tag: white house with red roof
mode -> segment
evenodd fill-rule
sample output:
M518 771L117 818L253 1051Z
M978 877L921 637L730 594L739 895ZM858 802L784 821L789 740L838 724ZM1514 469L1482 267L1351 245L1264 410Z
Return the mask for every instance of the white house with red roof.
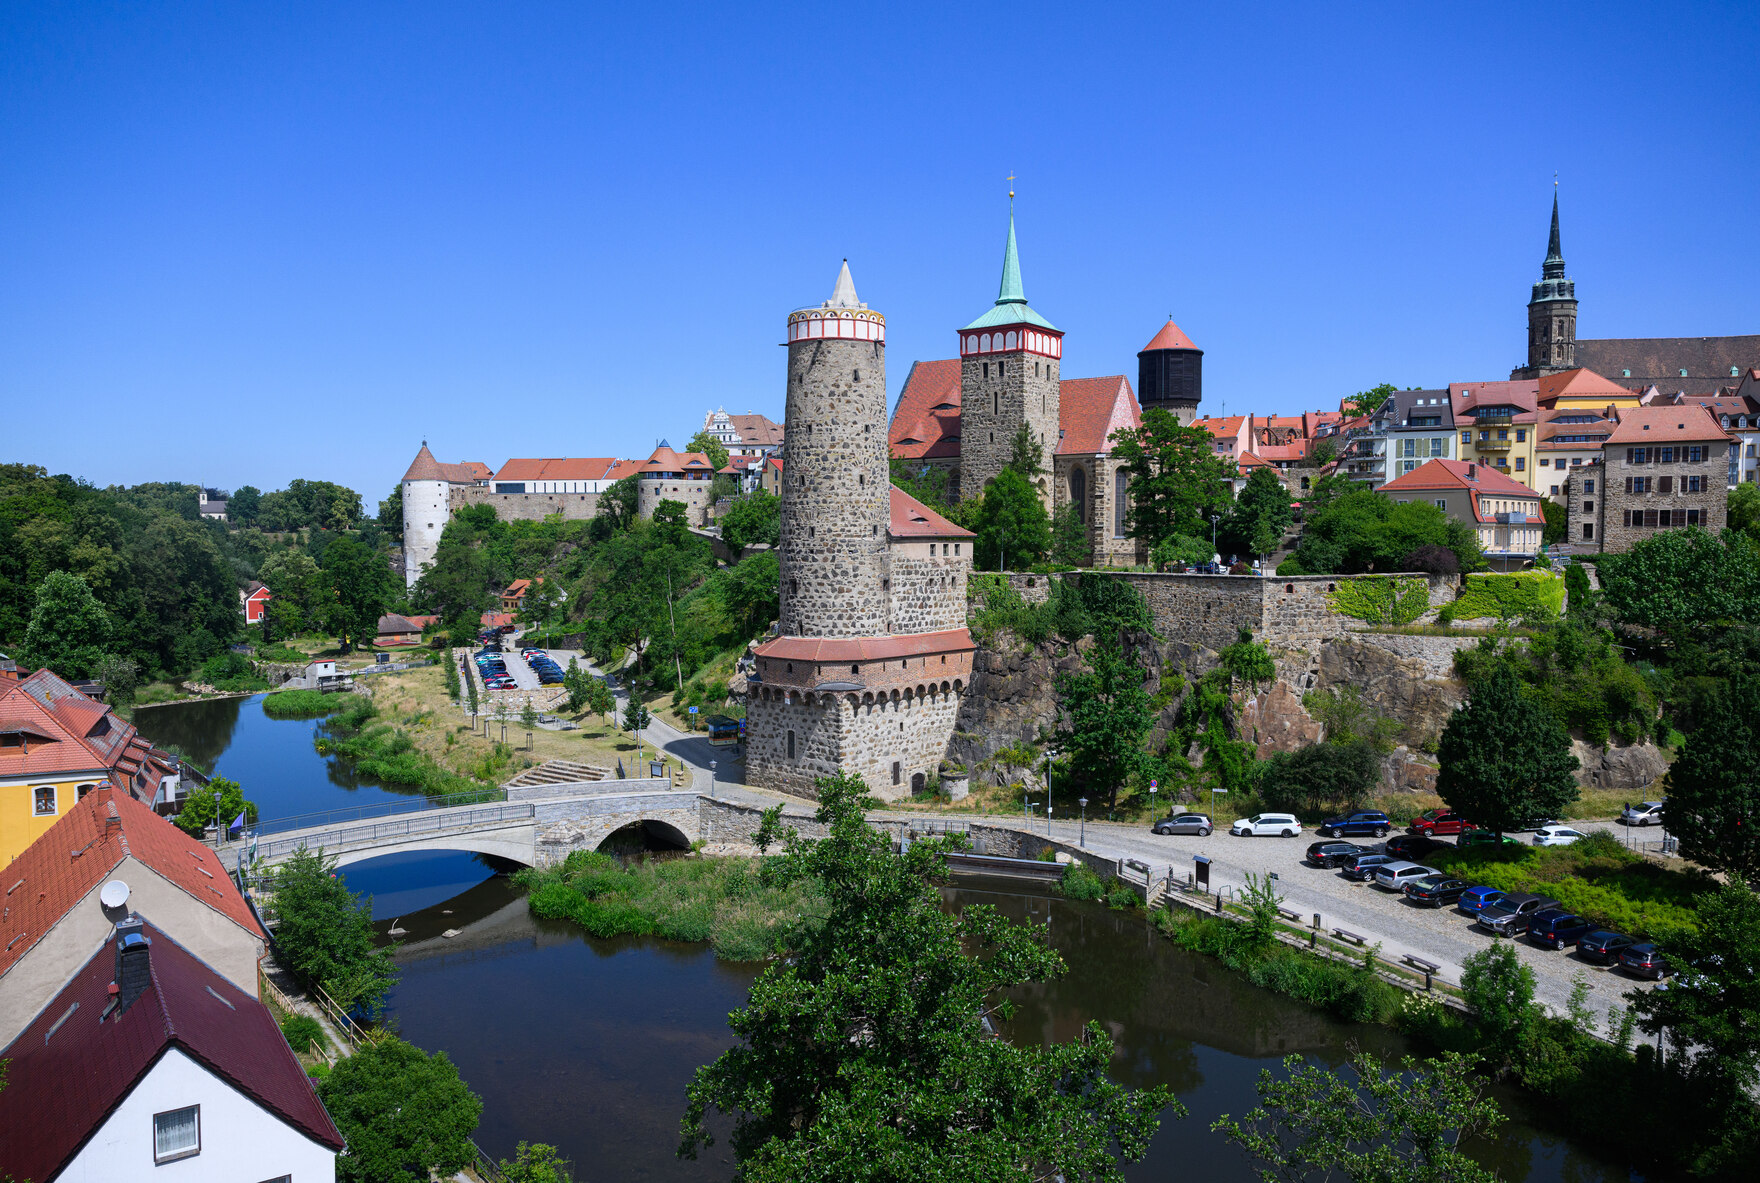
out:
M1538 492L1491 467L1472 461L1438 459L1429 461L1381 486L1380 492L1398 503L1421 502L1435 505L1452 519L1473 526L1488 563L1499 570L1515 569L1529 564L1541 548L1545 522Z
M272 598L270 591L262 582L252 581L240 592L241 608L247 624L256 624L262 621L267 602Z

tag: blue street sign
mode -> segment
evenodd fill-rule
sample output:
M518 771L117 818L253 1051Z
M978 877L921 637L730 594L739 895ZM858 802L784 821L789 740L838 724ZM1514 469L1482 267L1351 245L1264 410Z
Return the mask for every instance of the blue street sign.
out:
M691 706L689 709L689 714L695 715L699 713L699 708L695 706Z

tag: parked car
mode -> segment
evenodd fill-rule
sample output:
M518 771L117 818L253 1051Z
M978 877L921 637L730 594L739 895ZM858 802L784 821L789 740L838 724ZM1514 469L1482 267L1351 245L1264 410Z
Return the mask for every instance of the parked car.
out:
M1484 886L1475 886L1464 892L1457 902L1458 909L1472 915L1477 915L1487 906L1505 898L1506 893L1500 890Z
M1629 826L1646 826L1663 824L1663 802L1653 801L1626 805L1619 818L1621 822Z
M1608 930L1598 930L1582 937L1577 944L1578 955L1586 960L1605 965L1616 964L1624 950L1638 943L1634 937Z
M1553 825L1542 827L1534 833L1532 844L1536 846L1549 847L1570 845L1587 836L1579 831L1566 827Z
M1213 831L1213 822L1209 816L1199 813L1186 813L1157 821L1152 827L1152 834L1163 835L1194 834L1200 836L1209 836Z
M1338 837L1348 835L1371 835L1384 838L1392 827L1391 820L1382 811L1360 811L1324 820L1317 831L1323 837Z
M1522 846L1520 840L1508 835L1499 835L1490 830L1474 829L1461 834L1456 841L1457 847L1466 848L1481 846L1511 845Z
M1671 971L1655 944L1646 942L1631 945L1621 950L1618 955L1619 968L1633 976L1655 980L1659 980Z
M1340 865L1346 878L1358 881L1367 881L1378 867L1398 861L1400 861L1386 854L1364 853Z
M1470 885L1464 881L1439 874L1435 874L1407 882L1402 887L1407 897L1416 903L1427 904L1437 908L1457 902L1468 889Z
M1311 844L1306 850L1305 861L1314 866L1325 868L1339 867L1367 852L1361 847L1351 843L1340 841L1321 841Z
M1231 828L1231 834L1238 836L1273 836L1292 837L1301 833L1301 824L1293 814L1283 813L1261 813L1250 818L1236 819Z
M1460 814L1450 809L1438 808L1429 811L1413 819L1408 827L1408 833L1430 836L1447 835L1457 835L1465 831L1477 828L1473 823L1469 822Z
M1482 907L1478 913L1476 923L1493 935L1514 937L1526 930L1533 917L1544 911L1561 907L1558 901L1531 893L1509 893L1502 898Z
M1397 860L1377 866L1372 873L1371 883L1381 888L1397 891L1402 889L1407 883L1414 882L1428 876L1440 874L1436 869L1401 860Z
M1585 918L1561 909L1553 909L1536 914L1528 924L1527 935L1532 943L1554 949L1561 949L1568 945L1574 945L1582 938L1595 930L1596 926Z
M1420 834L1410 834L1392 837L1383 844L1383 852L1397 859L1416 860L1426 856L1433 851L1445 848L1448 844Z

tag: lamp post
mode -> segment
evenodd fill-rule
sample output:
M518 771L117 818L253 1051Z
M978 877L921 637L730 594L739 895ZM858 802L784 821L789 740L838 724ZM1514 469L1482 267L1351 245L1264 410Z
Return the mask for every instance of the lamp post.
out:
M715 800L715 788L717 761L712 759L709 765L711 776L710 799Z
M1081 826L1079 844L1085 847L1085 810L1088 800L1085 796L1079 799L1079 804L1081 808Z
M1051 833L1052 799L1052 763L1062 753L1055 749L1050 749L1045 753L1046 763L1045 769L1046 773L1045 786L1047 795L1046 806L1047 832L1048 838Z
M1216 549L1217 537L1217 528L1221 515L1217 514L1211 514L1210 518L1213 528L1213 560L1219 559L1219 555Z

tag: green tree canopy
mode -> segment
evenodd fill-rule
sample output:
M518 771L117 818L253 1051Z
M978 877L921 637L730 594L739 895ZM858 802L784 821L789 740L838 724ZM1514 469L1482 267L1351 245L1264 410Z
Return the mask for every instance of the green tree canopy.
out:
M341 1006L376 1013L385 994L399 978L389 949L376 947L371 921L370 900L355 896L334 872L336 859L302 846L270 873L277 923L275 943L286 967L323 987Z
M227 504L227 516L230 523L239 528L248 528L256 525L262 496L261 491L254 486L244 485L235 490Z
M736 555L745 547L760 544L776 547L780 542L780 497L760 489L735 500L720 522L722 539Z
M1226 549L1234 553L1266 556L1277 550L1293 521L1294 512L1288 491L1270 468L1255 468L1238 495L1222 527Z
M225 777L215 777L208 784L195 786L183 799L182 808L173 820L181 829L195 837L201 837L208 825L213 824L223 831L229 829L242 813L246 824L254 823L257 816L257 806L244 798L240 784Z
M105 657L114 634L112 621L83 578L66 571L52 571L38 584L35 603L20 655L28 664L50 668L63 678L82 679L93 675Z
M271 555L261 567L258 578L270 589L271 597L264 609L267 634L271 639L281 639L314 631L322 626L329 589L328 582L317 564L304 549L287 549Z
M468 1089L443 1051L430 1055L392 1035L377 1038L341 1060L318 1083L318 1094L348 1145L336 1161L336 1176L344 1183L428 1183L433 1177L450 1178L476 1161L470 1140L482 1111L482 1101Z
M1635 990L1628 993L1642 1029L1651 1034L1667 1030L1678 1052L1748 1093L1760 1084L1760 898L1744 883L1732 881L1700 900L1697 927L1665 935L1658 944L1676 973L1665 989Z
M351 647L370 647L377 635L377 623L396 593L394 578L384 558L355 539L345 535L332 540L327 546L321 563L331 595L324 608L326 627L337 634L345 653Z
M1290 752L1274 753L1264 760L1259 789L1261 798L1273 808L1301 811L1348 811L1359 807L1367 800L1379 774L1378 756L1371 744L1361 739L1344 742L1326 742L1309 745Z
M1475 529L1451 519L1439 508L1426 502L1397 503L1385 495L1358 488L1332 497L1307 511L1301 542L1294 556L1304 572L1312 574L1352 574L1370 571L1389 573L1400 571L1403 558L1427 544L1445 547L1458 557L1462 571L1478 570L1484 565Z
M1747 672L1716 687L1668 774L1664 815L1669 832L1679 839L1682 856L1749 882L1760 881L1760 674Z
M1090 652L1088 670L1058 675L1059 706L1069 721L1059 736L1072 774L1087 796L1105 795L1109 809L1116 807L1118 789L1141 764L1144 739L1155 719L1144 685L1147 675L1140 665L1123 654L1115 639L1103 636Z
M1344 401L1344 413L1350 417L1370 416L1398 391L1398 387L1389 383L1381 383L1365 391L1359 392Z
M680 1153L689 1158L714 1141L704 1122L712 1108L734 1118L729 1140L738 1178L749 1183L798 1183L809 1178L859 1183L899 1180L1123 1180L1117 1164L1142 1158L1163 1110L1182 1111L1168 1089L1127 1090L1108 1075L1114 1043L1101 1025L1090 1022L1078 1043L1015 1042L986 1035L983 1024L1006 1013L1005 992L1061 974L1063 965L1038 934L981 904L947 912L939 895L949 840L917 841L901 856L865 820L866 789L859 777L820 779L817 820L827 837L809 841L790 831L782 855L765 863L765 881L780 886L810 878L823 885L829 908L822 922L788 934L790 956L770 963L752 986L748 1003L728 1018L738 1044L698 1072L690 1088ZM780 808L768 811L756 837L766 847L779 838Z
M600 494L596 509L597 521L604 526L600 536L628 529L637 518L639 495L637 477L629 476L614 482Z
M1082 521L1080 508L1072 502L1066 502L1054 511L1051 522L1050 562L1059 567L1076 567L1088 565L1091 555L1091 547L1088 526Z
M1527 697L1512 669L1500 668L1471 688L1467 701L1452 713L1439 740L1438 756L1441 767L1436 788L1445 803L1478 824L1500 833L1514 830L1535 817L1556 818L1580 795L1573 774L1579 766L1563 726L1540 704Z
M1677 646L1690 638L1703 637L1725 622L1760 623L1760 547L1743 531L1726 530L1721 538L1695 526L1680 530L1659 531L1633 545L1625 554L1602 554L1597 565L1605 607L1621 622L1655 629Z
M697 432L690 440L685 449L686 453L701 453L708 459L713 470L718 471L727 466L730 456L728 449L714 436L705 429Z
M1209 515L1226 513L1232 501L1233 461L1216 455L1213 437L1205 429L1182 426L1175 416L1160 408L1145 410L1140 427L1115 433L1111 455L1124 461L1129 477L1126 534L1152 547L1172 534L1209 537Z
M1004 468L988 485L971 521L976 537L973 543L974 563L978 569L1025 569L1039 562L1051 545L1050 520L1038 492L1022 474L1012 468Z
M395 545L402 545L404 533L403 516L403 495L401 481L394 486L389 495L379 502L377 516L378 523Z
M952 507L948 486L948 471L926 461L906 459L894 456L889 461L890 483L929 507L946 514Z

